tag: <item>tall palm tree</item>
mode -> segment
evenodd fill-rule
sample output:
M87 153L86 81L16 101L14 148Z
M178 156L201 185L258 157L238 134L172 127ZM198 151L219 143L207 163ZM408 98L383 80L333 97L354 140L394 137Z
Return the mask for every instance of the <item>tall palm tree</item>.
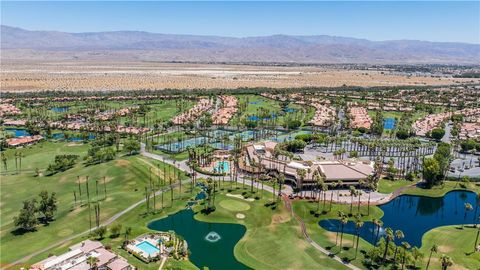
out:
M375 243L377 243L380 231L380 229L383 225L383 221L380 220L380 219L376 219L372 222L374 222L376 226L376 232Z
M338 212L337 214L340 219L345 215L342 211L338 211ZM338 237L339 233L337 229L336 237L336 241L335 245L339 244L338 243Z
M437 253L438 251L438 246L435 244L434 243L430 249L430 253L426 268L426 270L428 270L431 259L433 253Z
M132 228L130 227L126 227L125 230L124 234L125 242L128 241L129 235L131 234Z
M331 192L330 199L330 203L329 210L330 212L332 208L333 198L333 188L334 190L337 186L337 183L331 183L330 186Z
M386 262L387 254L390 242L392 242L394 239L394 234L392 229L388 227L385 229L386 237L385 235L386 241L385 248L382 261L383 261L384 264Z
M357 256L359 244L360 229L363 227L364 223L361 219L361 215L357 215L355 220L356 234L357 239L356 240L356 245L355 258L356 260Z
M344 227L348 222L348 220L346 216L347 215L343 215L340 220L341 224L341 228L340 245L340 253L342 249L343 236L344 228Z
M408 242L402 242L403 252L402 268L403 270L404 268L404 267L406 259L406 251L408 248L409 250L411 246L410 245Z
M441 259L442 270L446 270L448 267L453 265L453 263L452 259L448 256L444 254L442 254Z
M403 231L399 230L396 230L395 233L395 237L400 240L404 238L405 237ZM396 255L397 257L398 246L395 246L394 259L395 264L396 262Z
M352 214L353 208L353 201L354 195L355 197L357 193L355 188L354 186L350 186L349 188L351 200L350 209L350 215Z

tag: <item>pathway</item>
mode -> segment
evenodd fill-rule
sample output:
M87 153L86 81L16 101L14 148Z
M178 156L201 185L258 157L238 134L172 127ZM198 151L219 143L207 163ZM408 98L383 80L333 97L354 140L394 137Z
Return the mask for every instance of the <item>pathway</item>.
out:
M162 270L163 267L167 259L168 258L164 256L163 258L162 256L162 260L158 270Z
M88 234L99 227L95 227L90 230L87 230L83 232L70 236L50 245L40 250L38 250L20 259L15 261L11 264L2 266L0 269L8 269L13 267L18 266L18 264L22 263L36 256L46 252L54 248L64 244L76 238L84 236ZM142 199L116 214L111 217L106 221L99 226L105 226L109 225L122 216L135 208L145 202L145 199ZM162 193L170 190L170 187L165 187L154 194L159 195ZM191 180L190 179L182 181L182 183L188 184ZM179 184L178 183L171 185L176 188Z
M85 231L65 238L42 249L34 252L8 265L2 266L0 269L9 269L34 257L42 253L44 253L67 242L79 237L87 235L98 227L95 227L90 230ZM186 161L176 161L157 154L147 152L145 149L145 144L141 143L141 149L140 154L147 157L167 163L176 167L183 171L187 172L191 171L189 167L186 163ZM304 235L309 243L317 249L328 255L331 254L330 253L311 240L306 232L304 223L293 211L290 204L290 202L287 198L286 205L287 207L301 224ZM116 214L100 225L103 226L107 226L125 214L129 212L146 201L142 199ZM246 185L251 185L252 181L248 179L243 175L239 175L238 182L245 182ZM285 194L291 194L291 191L286 184L285 187L281 192ZM169 187L156 191L156 196L170 189ZM273 193L273 188L264 184L264 190ZM197 173L198 177L206 178L210 176L199 173ZM190 179L181 182L187 184L192 180ZM352 269L359 269L350 265L349 265L345 265ZM172 186L176 188L179 184L177 183ZM391 200L392 194L387 194ZM341 262L341 258L334 258Z
M351 264L345 262L339 257L333 254L319 245L313 240L312 240L308 234L304 221L293 211L293 206L292 208L291 202L287 196L283 195L282 198L286 207L291 213L291 214L297 221L300 225L302 232L303 235L306 241L310 244L316 249L323 253L329 257L341 263L350 269L355 270L359 270L361 269Z

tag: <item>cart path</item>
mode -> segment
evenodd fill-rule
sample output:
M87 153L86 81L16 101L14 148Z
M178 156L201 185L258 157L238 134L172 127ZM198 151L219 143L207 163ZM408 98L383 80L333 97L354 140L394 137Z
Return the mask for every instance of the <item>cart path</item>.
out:
M290 199L287 196L283 195L282 198L287 209L288 210L290 211L292 216L296 219L299 224L301 228L302 233L306 241L316 249L328 256L329 258L333 259L342 264L348 268L354 270L360 270L360 268L348 263L346 263L339 257L333 254L319 245L313 240L309 236L304 222L293 210Z

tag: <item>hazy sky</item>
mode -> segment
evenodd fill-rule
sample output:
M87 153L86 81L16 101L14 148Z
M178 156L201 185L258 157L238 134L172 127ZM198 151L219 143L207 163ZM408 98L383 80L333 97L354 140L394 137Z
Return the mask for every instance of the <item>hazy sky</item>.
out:
M373 40L412 39L435 41L453 41L475 43L480 43L480 1L463 2L450 1L370 2L357 1L349 2L232 2L126 2L99 2L95 1L81 2L17 2L1 1L1 24L20 27L30 30L53 30L73 32L86 32L128 30L138 30L161 33L233 36L241 37L280 34L303 35L332 35L365 38Z

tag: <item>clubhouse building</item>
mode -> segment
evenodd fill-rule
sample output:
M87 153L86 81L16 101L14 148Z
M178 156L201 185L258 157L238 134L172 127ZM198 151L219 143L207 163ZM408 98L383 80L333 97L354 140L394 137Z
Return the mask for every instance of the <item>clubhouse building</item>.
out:
M246 145L243 150L242 154L242 158L239 164L240 168L245 172L253 174L261 173L272 174L284 173L287 183L291 184L294 188L307 189L316 185L316 180L319 176L326 184L341 181L345 185L358 185L360 180L364 180L374 173L374 163L370 161L336 160L318 161L298 161L282 155L275 156L275 148L278 143L271 141L265 141Z

